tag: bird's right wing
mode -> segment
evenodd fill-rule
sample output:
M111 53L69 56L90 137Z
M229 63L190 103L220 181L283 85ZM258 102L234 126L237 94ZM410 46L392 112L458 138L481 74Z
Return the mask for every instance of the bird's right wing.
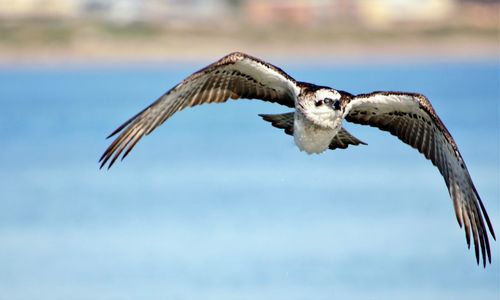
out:
M290 107L294 107L294 100L299 91L296 81L282 70L270 64L240 52L236 52L228 55L214 63L196 72L168 91L155 102L117 128L108 138L120 132L120 134L106 150L100 159L101 168L109 162L109 169L124 150L123 158L130 152L139 140L159 126L176 112L185 108L206 103L221 103L230 98L235 99L258 99L276 103Z
M454 205L457 220L460 226L464 224L467 243L470 247L470 232L472 231L477 262L479 263L479 247L481 249L484 266L487 259L491 262L491 255L487 229L483 217L486 221L490 234L495 238L494 231L485 208L473 183L464 161L453 138L437 115L428 99L422 94L394 92L374 92L369 94L358 95L348 100L345 109L345 119L350 122L376 127L397 136L400 140L418 150L437 167L444 178Z

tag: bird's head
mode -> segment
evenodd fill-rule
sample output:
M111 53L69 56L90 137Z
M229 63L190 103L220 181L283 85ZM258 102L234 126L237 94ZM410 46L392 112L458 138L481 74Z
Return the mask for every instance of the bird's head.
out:
M341 94L336 90L328 88L321 88L306 94L300 101L298 109L311 121L315 124L322 127L328 127L332 128L338 126L338 122L341 118L343 113L343 108L341 104Z

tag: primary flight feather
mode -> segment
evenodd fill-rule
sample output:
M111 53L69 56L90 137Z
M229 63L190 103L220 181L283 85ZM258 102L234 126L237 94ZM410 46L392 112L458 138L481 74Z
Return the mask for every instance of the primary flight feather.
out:
M320 153L328 149L346 148L350 145L365 144L342 127L342 120L359 124L373 126L397 136L400 140L416 149L434 164L443 176L453 203L458 224L464 227L468 247L472 236L477 263L481 258L485 267L487 259L491 264L491 254L488 233L495 239L494 231L485 208L473 183L464 161L453 138L436 113L427 98L421 94L398 92L375 92L367 94L355 95L328 87L297 81L277 67L244 53L235 52L196 72L168 91L152 104L117 128L109 137L119 134L100 158L101 168L105 166L111 167L119 157L125 158L142 137L149 134L175 113L185 108L207 103L224 102L230 99L257 99L276 103L293 108L293 112L271 115L259 115L266 121L292 135L299 149L308 153Z

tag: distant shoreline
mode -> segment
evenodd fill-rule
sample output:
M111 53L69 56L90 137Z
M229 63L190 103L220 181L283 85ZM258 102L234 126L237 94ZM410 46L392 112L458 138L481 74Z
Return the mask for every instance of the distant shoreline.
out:
M309 41L296 44L285 41L261 44L246 40L232 41L213 41L208 38L202 39L183 39L160 41L146 41L142 43L125 41L111 41L107 43L100 43L93 41L86 41L76 42L70 45L58 46L6 47L0 44L0 67L31 66L78 66L153 65L157 64L211 62L233 51L242 51L269 61L287 61L297 64L324 64L325 62L333 64L364 64L417 63L439 61L476 61L495 60L500 61L500 43L493 39L459 39L421 40L373 41L366 42L346 41L335 43L330 40L316 43Z
M357 29L314 31L290 28L260 31L256 29L233 31L227 30L218 32L213 30L199 31L166 30L157 32L142 31L138 33L130 30L110 33L101 27L89 28L76 26L60 29L44 25L38 28L36 23L29 26L12 28L5 26L4 31L10 30L5 39L0 40L0 67L17 66L90 66L159 64L213 61L232 51L242 51L269 61L286 61L298 64L351 64L371 64L414 63L438 61L475 61L500 59L500 42L499 29L478 30L436 29L432 31L419 30L373 31Z
M264 49L244 47L213 48L203 53L175 51L170 50L165 54L155 51L142 50L138 53L122 53L118 55L111 51L105 51L87 54L63 49L44 49L40 51L26 52L0 51L0 68L20 66L49 66L60 67L71 66L78 67L93 66L148 65L184 63L196 63L205 61L209 62L217 59L233 51L242 51L269 61L287 61L297 65L310 64L331 64L335 65L350 64L388 64L438 62L459 62L498 61L500 65L500 46L487 44L477 45L450 44L445 46L426 46L420 45L416 47L398 46L387 47L373 51L365 49L362 45L356 45L341 49L330 50L326 48L310 49L305 48L292 50L276 48L272 49Z

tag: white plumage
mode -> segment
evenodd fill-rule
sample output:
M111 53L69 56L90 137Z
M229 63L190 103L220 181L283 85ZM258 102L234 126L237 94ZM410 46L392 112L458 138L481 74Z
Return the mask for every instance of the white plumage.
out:
M367 94L355 95L346 92L295 80L279 68L247 54L235 52L196 72L168 91L152 104L117 128L110 136L120 133L100 158L101 168L109 163L108 168L120 157L124 158L132 150L139 140L159 126L176 112L188 107L213 102L224 102L230 99L258 99L280 104L294 109L293 112L274 115L261 115L264 120L294 136L295 142L300 149L309 153L320 153L327 149L344 149L351 145L365 144L345 130L342 126L343 120L359 124L373 126L397 136L400 140L416 149L434 164L443 176L453 202L457 220L460 226L464 226L468 246L472 237L477 261L482 257L484 267L487 260L491 263L491 254L488 233L495 239L494 231L485 208L473 183L464 161L453 138L436 113L426 97L415 93L391 92L375 92Z

